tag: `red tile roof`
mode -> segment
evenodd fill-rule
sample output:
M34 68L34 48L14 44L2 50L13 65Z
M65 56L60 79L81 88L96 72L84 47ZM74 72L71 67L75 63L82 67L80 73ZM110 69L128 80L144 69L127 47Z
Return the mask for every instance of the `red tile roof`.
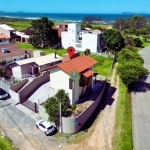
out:
M80 72L84 71L86 69L91 67L97 63L97 61L92 58L88 56L82 55L83 56L79 56L64 62L60 63L55 66L57 66L64 71L68 73L70 73L71 70L75 70L74 69L79 71Z
M93 70L89 70L83 74L85 77L90 77L93 73L94 75L94 71Z

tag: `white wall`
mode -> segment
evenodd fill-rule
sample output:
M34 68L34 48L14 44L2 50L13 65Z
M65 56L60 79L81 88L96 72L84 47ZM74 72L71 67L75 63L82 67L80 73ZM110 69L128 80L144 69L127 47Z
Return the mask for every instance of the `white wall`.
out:
M81 93L82 89L83 88L79 86L79 80L75 80L75 90L74 88L75 95L75 99L74 103L79 100L79 96Z
M10 89L9 88L9 93L12 99L16 100L19 104L20 100L19 94Z
M86 49L86 48L90 49L91 53L97 53L97 46L98 48L97 41L98 35L96 34L82 34L82 48L84 52Z
M17 78L21 79L22 78L22 74L21 67L19 66L14 67L12 68L12 72L14 77Z
M50 87L54 88L55 90L55 94L57 93L58 89L63 89L67 92L66 93L70 94L68 95L69 97L71 105L72 103L72 99L73 93L72 89L69 89L69 75L65 73L65 72L61 70L57 67L55 67L51 69L50 72Z

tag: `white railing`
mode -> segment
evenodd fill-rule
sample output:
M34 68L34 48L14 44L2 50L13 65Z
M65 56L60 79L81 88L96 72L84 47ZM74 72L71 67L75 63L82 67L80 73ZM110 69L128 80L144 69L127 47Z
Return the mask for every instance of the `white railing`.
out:
M35 76L30 74L26 74L22 76L22 79L27 78L35 78Z

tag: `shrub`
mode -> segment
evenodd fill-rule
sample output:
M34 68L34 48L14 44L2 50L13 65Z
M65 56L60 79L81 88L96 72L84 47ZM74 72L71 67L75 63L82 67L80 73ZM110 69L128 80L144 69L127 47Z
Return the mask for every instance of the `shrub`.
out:
M142 45L142 40L141 42L140 38L135 38L134 41L136 47L141 47Z

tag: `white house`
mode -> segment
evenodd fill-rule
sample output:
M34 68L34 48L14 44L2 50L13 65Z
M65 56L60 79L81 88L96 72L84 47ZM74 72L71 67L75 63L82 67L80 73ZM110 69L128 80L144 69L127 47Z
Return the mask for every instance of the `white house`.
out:
M0 24L0 34L4 34L10 38L13 36L14 36L15 29L11 28L11 27L5 24Z
M58 64L51 68L50 73L50 86L55 89L55 94L58 90L59 89L63 89L68 93L69 101L70 104L74 104L75 102L79 100L79 98L83 96L85 92L87 92L93 88L93 78L94 72L93 70L94 66L97 62L97 61L88 56L82 55L83 56L78 56L69 60L63 62ZM70 73L72 70L76 70L79 72L80 78L79 80L72 80L70 77Z
M30 58L17 61L16 61L9 65L12 71L12 73L13 77L20 80L24 78L33 77L35 77L41 74L41 72L46 71L46 70L51 68L53 65L57 65L56 64L61 62L62 60L63 59L59 56L53 53L54 54L50 54L42 56L42 55L41 51L37 51L35 54L34 52L34 56L38 56L37 57ZM39 56L36 54L39 52L41 56Z
M65 48L69 48L67 47L72 46L78 51L85 51L87 48L90 49L91 53L97 53L100 49L101 51L101 46L100 42L101 38L101 31L99 30L83 30L82 32L81 28L81 24L77 23L72 23L68 24L68 31L63 31L62 34L62 47Z

